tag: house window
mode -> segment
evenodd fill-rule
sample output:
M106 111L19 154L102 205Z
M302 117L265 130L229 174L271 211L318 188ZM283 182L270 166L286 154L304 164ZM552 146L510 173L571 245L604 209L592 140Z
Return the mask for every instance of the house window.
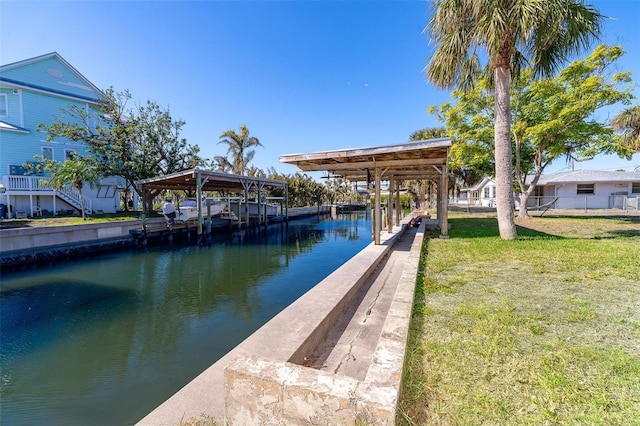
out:
M640 194L640 182L636 183L632 183L632 194Z
M490 198L490 188L485 186L484 191L483 197L486 198Z
M53 160L53 147L42 147L42 155L43 159L48 160Z
M595 193L594 188L595 188L595 184L577 184L577 194L593 194Z
M6 117L8 114L8 108L7 95L5 94L0 94L0 116L2 116Z
M9 165L9 174L13 176L43 175L43 168L40 163L32 162L26 162L21 165Z
M22 165L9 165L9 174L13 176L19 176L26 175L28 174L28 170Z
M72 159L72 158L75 153L75 151L70 149L66 149L65 152L65 160Z

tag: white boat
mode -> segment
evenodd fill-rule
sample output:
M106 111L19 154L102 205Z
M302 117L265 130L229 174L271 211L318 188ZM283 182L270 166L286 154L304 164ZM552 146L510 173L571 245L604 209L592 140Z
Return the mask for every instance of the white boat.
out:
M197 221L198 215L197 200L193 199L186 199L181 206L175 207L175 218L170 218L171 215L166 213L163 208L163 213L167 221L173 220L185 222L190 221ZM212 217L216 216L221 214L227 206L227 202L223 201L211 201L210 211ZM202 213L204 219L208 218L207 212L208 212L207 202L203 200L202 207Z

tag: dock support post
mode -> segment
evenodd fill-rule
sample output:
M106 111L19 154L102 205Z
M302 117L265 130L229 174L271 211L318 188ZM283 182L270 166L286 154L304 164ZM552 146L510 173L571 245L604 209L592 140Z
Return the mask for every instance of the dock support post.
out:
M448 233L448 159L442 167L441 186L442 186L441 195L442 202L441 203L441 209L438 213L439 220L441 227L441 231L440 238L446 239L449 238Z
M392 232L393 224L393 209L394 187L394 176L392 173L390 176L389 185L387 205L387 230L390 234Z
M211 207L211 200L207 198L206 202L207 212L207 220L205 223L205 229L206 241L209 242L211 241L211 230L212 226Z
M443 173L442 169L438 168L440 172L440 178L437 184L436 203L437 217L437 221L438 225L442 230L442 202L443 192L442 188L444 183L443 177Z
M203 221L202 206L202 184L201 175L198 171L196 174L196 184L197 210L198 214L197 221L197 243L202 244Z
M289 217L288 210L289 200L289 196L288 185L289 184L285 185L285 211L286 221L288 225Z
M380 234L382 227L381 218L380 181L381 183L380 172L376 166L375 171L375 197L374 201L375 205L374 218L374 241L375 245L380 245Z
M245 184L244 199L244 212L246 227L249 228L250 226L249 205L249 190L247 186Z
M397 179L396 184L395 192L396 198L396 210L395 212L396 216L395 225L399 227L401 220L402 210L400 200L400 185L401 181Z

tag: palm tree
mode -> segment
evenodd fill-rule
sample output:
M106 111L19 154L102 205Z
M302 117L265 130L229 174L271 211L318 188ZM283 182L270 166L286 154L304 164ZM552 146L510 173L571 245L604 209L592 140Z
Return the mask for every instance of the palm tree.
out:
M248 166L250 167L246 167L246 174L251 177L265 178L266 174L263 170L256 166Z
M262 145L257 138L249 135L249 131L246 125L241 125L239 134L232 130L225 131L220 137L221 139L218 143L223 143L228 145L227 153L231 155L232 159L233 171L235 174L244 175L248 164L253 158L256 151L250 148Z
M615 131L622 132L621 139L623 144L630 147L634 150L640 152L640 104L624 109L612 120L612 125Z
M412 141L418 141L432 139L443 138L447 136L445 127L435 127L433 128L425 128L414 132L410 135L409 140Z
M48 172L52 173L50 177L46 179L46 183L50 186L57 189L61 189L70 183L78 192L80 201L82 218L86 220L84 199L82 190L86 181L92 187L96 187L101 176L98 170L98 165L91 158L82 156L77 153L71 153L73 154L62 163L51 160L47 160L45 167Z
M585 4L580 0L435 0L432 17L427 26L436 47L426 69L427 78L438 87L447 88L455 86L465 90L471 88L475 77L481 71L480 58L484 52L489 60L485 71L492 73L495 89L494 155L497 192L497 213L500 235L504 240L517 238L514 216L514 209L511 140L510 93L511 77L527 64L539 75L546 76L552 75L568 57L587 47L592 37L599 34L604 17L594 8Z
M230 173L233 168L233 166L225 156L216 155L213 160L211 164L213 168L217 170L226 173Z

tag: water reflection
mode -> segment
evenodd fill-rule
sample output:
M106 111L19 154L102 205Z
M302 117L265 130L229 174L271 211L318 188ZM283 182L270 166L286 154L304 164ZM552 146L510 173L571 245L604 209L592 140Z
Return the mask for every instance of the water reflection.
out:
M341 216L339 220L319 221L315 219L291 222L288 227L272 226L267 232L238 234L215 241L209 246L177 246L151 249L147 252L127 252L63 264L56 267L4 275L0 285L0 355L2 408L0 418L1 424L132 424L218 359L277 313L368 244L370 240L370 223L361 216Z

